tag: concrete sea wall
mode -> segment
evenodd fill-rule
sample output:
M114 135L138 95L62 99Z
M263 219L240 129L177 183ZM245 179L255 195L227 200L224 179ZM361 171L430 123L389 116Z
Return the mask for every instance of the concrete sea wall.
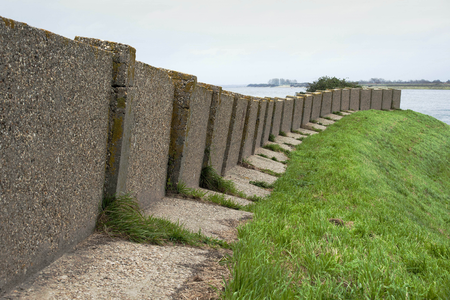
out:
M343 110L396 109L400 108L401 90L357 89L337 89L284 98L259 98L227 92L220 87L198 82L196 76L150 66L136 60L136 50L129 45L78 36L73 40L2 17L0 21L0 147L1 159L0 204L0 296L56 259L92 233L103 197L128 192L134 194L144 209L164 197L167 185L183 184L193 188L199 187L201 168L210 166L223 175L268 142L270 134L293 131L305 126L312 120Z

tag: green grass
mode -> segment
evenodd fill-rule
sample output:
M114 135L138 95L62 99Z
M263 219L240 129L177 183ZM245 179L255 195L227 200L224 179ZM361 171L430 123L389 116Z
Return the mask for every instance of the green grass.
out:
M268 140L271 142L275 142L275 136L273 134L269 134L269 136Z
M450 126L431 117L410 111L379 111L371 110L356 113L344 118L322 133L308 138L291 155L290 163L284 175L278 179L271 195L256 205L254 220L239 229L239 241L235 246L231 265L232 275L224 290L224 298L229 299L450 299ZM328 219L342 219L345 226L338 226Z
M202 169L200 179L200 187L202 187L214 191L247 199L250 198L242 192L237 190L237 189L232 181L223 179L211 166L207 166Z
M203 200L207 201L212 202L220 205L226 207L238 210L250 211L251 212L252 211L254 207L253 203L249 205L244 206L234 202L232 200L226 199L224 195L222 194L212 194L214 195L210 195Z
M97 224L97 229L105 232L109 235L121 237L137 243L164 244L171 242L173 243L186 244L194 246L198 246L202 244L217 245L224 247L229 247L227 243L222 241L210 238L205 236L200 233L193 233L185 229L179 224L173 223L168 220L143 215L135 198L128 194L117 197L111 197L105 198L102 204L102 211L99 216Z
M287 137L287 135L284 131L280 131L279 134L281 136Z

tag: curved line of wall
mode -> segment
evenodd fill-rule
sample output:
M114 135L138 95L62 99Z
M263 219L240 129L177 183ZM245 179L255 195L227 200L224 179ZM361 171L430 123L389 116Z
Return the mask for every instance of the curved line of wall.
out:
M127 45L76 36L75 41L3 17L0 21L0 129L1 171L0 192L0 295L4 293L53 261L93 232L101 200L104 195L132 191L144 209L164 197L167 180L172 184L183 182L189 187L198 187L201 168L209 164L222 175L267 142L269 136L310 126L310 121L341 110L396 109L400 107L400 90L337 89L284 98L257 98L224 91L221 87L200 83L195 76L153 67L135 60L135 49Z

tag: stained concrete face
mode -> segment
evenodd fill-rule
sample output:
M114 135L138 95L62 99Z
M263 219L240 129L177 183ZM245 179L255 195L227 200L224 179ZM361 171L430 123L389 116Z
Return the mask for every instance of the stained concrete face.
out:
M302 120L301 124L302 126L308 123L310 123L309 122L311 118L312 102L313 98L312 94L307 94L304 99L303 114Z
M342 89L341 92L341 110L349 110L350 108L350 90L348 89Z
M169 182L175 186L181 179L181 174L182 162L189 131L189 124L193 103L195 99L194 93L197 82L196 76L182 73L170 70L161 69L166 72L172 80L174 86L173 105L173 110L171 126L169 152L168 173L167 177Z
M267 99L259 99L258 104L258 111L255 128L255 136L252 149L252 153L254 154L257 148L261 147L261 142L263 137L264 121L268 102Z
M271 131L272 119L274 108L274 100L267 98L268 103L264 118L263 135L262 134L261 146L264 146L269 140L269 136Z
M281 124L281 131L282 131L286 133L291 131L294 105L294 99L292 98L286 98L284 102L283 109Z
M0 117L2 124L0 128L1 159L0 190L1 199L0 220L0 295L50 263L93 232L102 196L106 155L108 124L108 113L111 90L113 54L6 18L0 18L1 45L0 50Z
M274 135L274 136L278 136L280 131L281 126L281 122L283 110L283 104L285 99L277 98L275 98L274 101L274 112L273 112L271 129L270 133Z
M234 96L229 92L223 91L220 96L220 103L217 108L214 125L213 132L209 154L209 160L208 165L212 166L217 173L221 174L227 142L231 118L233 107L234 100Z
M225 152L223 165L222 168L222 175L224 176L226 172L232 168L237 165L239 157L241 146L242 137L244 128L247 109L248 103L247 99L243 98L243 95L238 94L234 94L234 101L232 113L230 123L227 144Z
M327 90L328 91L324 91L322 95L322 100L321 111L320 116L324 116L330 114L332 111L331 107L332 103L332 92Z
M240 162L244 159L252 155L253 155L253 146L255 139L255 130L257 122L259 103L258 99L251 97L246 97L247 103L247 110L245 118L244 126L238 162Z
M393 92L393 94L392 107L390 108L395 109L400 109L401 97L401 90L394 89Z
M371 102L371 109L380 110L381 110L382 106L382 96L383 91L379 89L372 89Z
M203 163L203 159L206 141L207 125L208 125L210 109L213 91L209 89L207 85L197 84L191 104L190 109L190 113L188 126L188 130L183 153L180 172L180 180L178 181L185 183L188 188L199 188L200 175Z
M333 89L332 92L332 112L339 112L341 109L341 89Z
M350 110L357 111L360 109L360 93L361 89L359 88L352 88L350 91Z
M209 166L211 159L210 155L211 151L211 147L216 120L220 119L219 116L219 110L221 102L222 87L211 85L207 85L207 88L212 91L212 97L209 116L207 127L205 146L205 151L203 159L203 167ZM203 83L201 84L204 86L206 85Z
M371 90L369 89L363 89L361 90L360 99L360 110L368 110L370 109L371 101Z
M382 91L382 110L390 110L392 106L393 92L393 90L391 89L386 89Z
M108 147L108 158L106 163L104 191L105 195L110 196L127 192L126 188L128 172L128 166L130 150L130 139L131 131L134 125L133 120L133 107L135 64L135 56L136 50L132 47L128 45L91 38L81 37L77 36L75 40L88 44L113 53L113 64L112 73L113 77L109 116Z
M320 117L322 98L322 92L314 92L313 95L312 105L311 114L311 120L315 120L319 118Z
M123 174L125 182L123 192L133 192L143 209L164 197L167 173L170 137L170 130L173 106L174 87L171 78L164 71L140 62L136 62L132 100L129 102L131 109L127 118L131 127L128 135L123 138L130 140L127 173Z
M303 112L303 108L305 97L301 96L298 96L294 98L293 118L292 120L291 131L294 130L296 130L301 127L301 124Z

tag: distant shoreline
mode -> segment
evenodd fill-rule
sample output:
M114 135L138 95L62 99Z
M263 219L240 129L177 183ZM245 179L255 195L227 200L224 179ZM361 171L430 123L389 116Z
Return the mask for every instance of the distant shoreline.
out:
M401 85L377 84L375 85L372 84L368 85L363 85L363 87L374 88L382 88L403 89L423 89L444 90L450 90L450 84L440 85L413 85L415 84L408 85L410 84Z

